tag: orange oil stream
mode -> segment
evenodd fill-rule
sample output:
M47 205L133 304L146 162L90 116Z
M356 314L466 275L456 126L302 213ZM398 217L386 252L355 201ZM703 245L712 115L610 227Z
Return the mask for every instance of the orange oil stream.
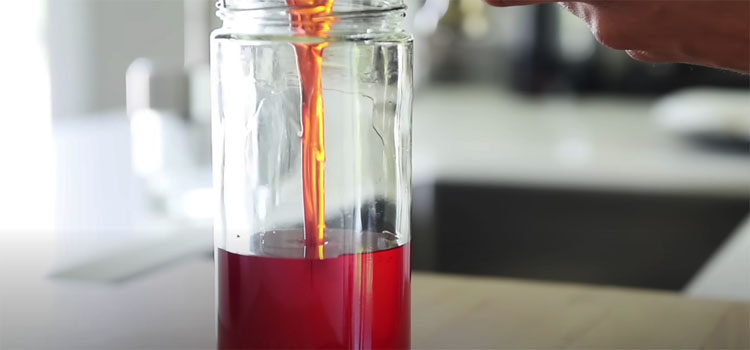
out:
M322 85L322 73L323 51L329 44L325 41L311 44L301 43L295 44L301 82L303 135L302 140L302 166L304 206L305 244L308 249L308 257L312 259L323 259L325 242L325 169L326 153L325 149L324 108ZM326 38L335 19L331 15L334 0L287 0L290 10L292 27L304 36L317 38Z

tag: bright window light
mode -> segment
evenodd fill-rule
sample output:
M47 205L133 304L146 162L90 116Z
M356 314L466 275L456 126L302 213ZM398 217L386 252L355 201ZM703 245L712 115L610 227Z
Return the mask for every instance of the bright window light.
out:
M51 123L49 69L44 34L46 0L31 0L21 2L0 2L0 40L5 48L0 56L0 152L0 236L22 232L26 238L36 235L52 237L54 224L54 176L53 143Z

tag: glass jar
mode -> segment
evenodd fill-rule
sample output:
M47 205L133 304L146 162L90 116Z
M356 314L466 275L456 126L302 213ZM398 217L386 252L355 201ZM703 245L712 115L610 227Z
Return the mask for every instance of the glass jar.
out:
M350 348L410 348L410 252L412 37L398 27L406 9L400 0L222 0L217 7L224 26L212 33L213 139L214 180L218 198L215 225L217 276L218 348Z

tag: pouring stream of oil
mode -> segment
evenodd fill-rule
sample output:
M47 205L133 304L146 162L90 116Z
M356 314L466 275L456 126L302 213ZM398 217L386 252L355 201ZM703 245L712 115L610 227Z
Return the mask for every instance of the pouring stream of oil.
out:
M302 105L301 109L303 129L302 144L302 166L304 209L305 245L310 259L325 259L325 234L326 229L325 216L325 163L326 159L325 140L325 123L322 84L322 73L323 53L328 44L324 39L313 43L299 43L295 44L301 84ZM335 19L331 14L334 0L287 0L290 10L292 27L301 34L308 37L326 39Z

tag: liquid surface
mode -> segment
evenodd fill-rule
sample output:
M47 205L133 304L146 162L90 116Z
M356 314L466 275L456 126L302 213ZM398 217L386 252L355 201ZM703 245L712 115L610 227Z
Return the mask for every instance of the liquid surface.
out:
M385 250L342 255L320 260L297 255L299 251L270 251L275 254L300 256L296 258L240 255L217 249L219 311L218 328L218 345L220 349L405 349L410 347L410 247L406 245ZM382 244L372 243L371 248Z
M398 236L390 231L376 232L366 232L354 233L350 230L332 229L327 229L325 233L326 239L323 244L323 253L326 258L334 258L344 255L373 252L391 249L399 247ZM310 255L317 257L321 251L315 247L310 247L305 243L306 233L302 230L278 230L254 235L248 252L242 254L276 258L297 259L310 259Z

